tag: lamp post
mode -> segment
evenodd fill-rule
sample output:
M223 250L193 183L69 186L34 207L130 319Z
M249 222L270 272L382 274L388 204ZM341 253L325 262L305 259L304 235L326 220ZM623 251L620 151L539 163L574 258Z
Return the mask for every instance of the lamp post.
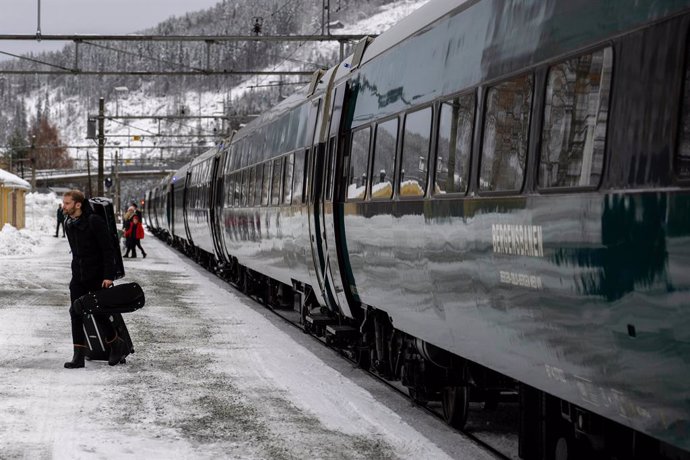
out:
M97 189L97 196L103 196L104 188L104 158L105 136L104 132L105 110L105 102L103 96L99 100L98 130L98 158Z
M35 150L36 136L32 134L31 139L31 156L30 161L32 169L32 180L31 184L32 188L32 192L36 190L36 154Z
M115 196L114 203L117 217L120 215L120 190L119 167L119 147L120 141L115 141L114 143L118 148L115 149L115 162L114 166L115 184L114 182L115 188Z

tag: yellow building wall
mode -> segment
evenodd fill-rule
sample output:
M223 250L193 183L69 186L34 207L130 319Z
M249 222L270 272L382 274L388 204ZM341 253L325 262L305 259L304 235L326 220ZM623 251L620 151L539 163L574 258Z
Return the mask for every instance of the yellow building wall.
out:
M19 230L25 227L25 199L26 191L23 189L5 186L0 184L0 230L7 222Z

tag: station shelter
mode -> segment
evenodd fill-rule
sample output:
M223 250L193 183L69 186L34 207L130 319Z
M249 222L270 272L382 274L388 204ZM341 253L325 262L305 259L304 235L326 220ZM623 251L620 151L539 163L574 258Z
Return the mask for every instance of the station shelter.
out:
M25 197L27 192L31 190L30 184L19 177L4 170L0 169L0 230L7 222L19 230L25 227Z

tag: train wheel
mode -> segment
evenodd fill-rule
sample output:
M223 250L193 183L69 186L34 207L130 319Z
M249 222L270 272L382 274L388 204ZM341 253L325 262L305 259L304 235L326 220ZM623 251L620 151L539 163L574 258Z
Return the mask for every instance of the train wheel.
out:
M568 460L569 456L570 447L569 443L567 439L562 437L557 440L554 451L554 460Z
M239 279L240 277L239 284L240 289L245 295L249 295L250 289L250 285L249 276L246 268L242 267L240 270Z
M484 408L486 410L494 410L498 407L499 397L499 392L494 390L488 390L485 395Z
M364 346L360 346L355 348L355 359L358 366L363 369L368 370L371 365L371 352L369 348Z
M458 429L462 429L466 425L469 407L469 386L467 384L459 386L452 386L444 387L442 394L442 403L444 418L446 423Z
M410 397L414 402L420 406L425 407L429 401L427 396L422 390L411 387L408 388L408 393Z

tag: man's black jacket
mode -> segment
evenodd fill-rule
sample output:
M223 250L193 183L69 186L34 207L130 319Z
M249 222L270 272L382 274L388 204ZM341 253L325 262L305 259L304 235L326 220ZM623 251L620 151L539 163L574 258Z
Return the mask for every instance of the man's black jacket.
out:
M115 275L114 252L106 224L102 217L90 212L85 212L77 219L68 218L66 222L66 231L73 257L71 266L72 270L72 278L83 282L107 279L113 280Z

